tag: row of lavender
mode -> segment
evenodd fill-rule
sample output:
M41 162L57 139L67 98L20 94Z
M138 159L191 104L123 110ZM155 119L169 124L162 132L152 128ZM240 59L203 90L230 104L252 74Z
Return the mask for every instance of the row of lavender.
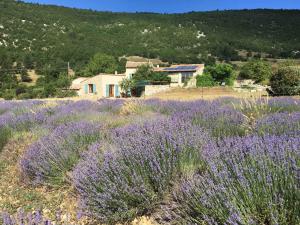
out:
M130 221L140 215L151 215L161 223L198 224L298 224L300 220L298 211L299 207L300 172L299 167L300 139L299 135L300 121L300 101L289 98L251 101L244 101L227 98L211 102L205 101L185 102L150 100L135 102L134 119L151 112L152 120L131 124L135 119L127 121L121 112L128 104L121 101L79 102L61 102L53 106L45 105L41 102L31 102L14 104L6 103L0 106L2 127L13 131L25 129L45 129L44 135L26 151L20 162L24 181L31 185L46 185L54 188L66 184L72 185L76 188L82 213L92 219L109 224ZM128 122L111 125L106 122L109 116L116 120L120 118ZM11 114L14 114L13 120L9 120Z

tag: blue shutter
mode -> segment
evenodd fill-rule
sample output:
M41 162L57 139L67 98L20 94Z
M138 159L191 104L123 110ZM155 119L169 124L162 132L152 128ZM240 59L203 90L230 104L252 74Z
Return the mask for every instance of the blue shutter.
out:
M93 93L96 93L97 92L96 88L96 84L93 84Z
M119 90L119 86L117 85L115 85L115 97L119 97L120 95Z
M84 93L87 94L88 94L88 84L85 84L84 87Z
M109 97L109 85L106 85L106 96L104 97Z

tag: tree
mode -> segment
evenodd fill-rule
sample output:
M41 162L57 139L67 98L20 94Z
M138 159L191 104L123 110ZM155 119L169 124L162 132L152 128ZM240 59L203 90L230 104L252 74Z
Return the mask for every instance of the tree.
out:
M212 76L210 75L212 74L207 73L202 74L204 75L199 75L196 77L197 81L197 87L211 87L215 85L215 82Z
M277 72L273 74L270 80L270 84L273 91L276 95L290 95L288 96L295 95L299 95L300 93L300 68L295 66L284 66L280 68L279 68Z
M140 66L139 66L136 72L133 76L133 79L136 81L143 81L147 80L146 81L150 80L152 75L153 71L150 65L142 65Z
M252 79L257 83L259 83L269 79L272 74L272 70L271 65L267 62L260 60L252 60L247 63L241 68L240 77L243 78L248 79Z
M204 71L204 74L210 75L216 82L221 83L225 82L226 85L232 85L233 81L235 78L235 74L232 66L224 63L225 64L218 64L214 66L207 66Z
M149 65L141 65L133 76L133 78L136 82L145 81L155 84L167 84L171 82L171 78L167 76L168 75L164 73L154 72L152 67Z
M129 93L135 86L135 81L133 79L125 78L119 83L119 84L122 91L122 94L126 97L128 97Z
M23 63L25 68L28 69L33 69L34 67L34 61L31 55L26 54L23 59Z
M112 56L100 53L97 53L91 58L85 69L85 75L87 76L91 76L96 75L100 73L113 73L118 69L118 65L116 59Z

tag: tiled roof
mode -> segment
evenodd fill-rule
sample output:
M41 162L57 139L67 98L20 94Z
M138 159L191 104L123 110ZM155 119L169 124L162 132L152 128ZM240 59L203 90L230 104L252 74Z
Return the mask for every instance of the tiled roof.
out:
M137 62L127 61L126 66L126 68L137 68L143 65L148 65L148 64L152 66L154 65L150 62L151 63L147 62Z

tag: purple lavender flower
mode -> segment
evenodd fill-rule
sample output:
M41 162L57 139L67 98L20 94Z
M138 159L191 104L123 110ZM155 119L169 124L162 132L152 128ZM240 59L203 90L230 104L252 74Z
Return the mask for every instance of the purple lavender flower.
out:
M182 215L183 219L189 222L194 221L200 223L208 218L221 224L262 224L266 221L272 221L272 223L278 220L278 224L299 224L300 218L295 209L299 207L299 169L294 166L294 160L300 160L300 136L295 136L284 135L280 136L266 136L260 137L256 136L228 138L217 142L212 142L206 145L203 150L203 157L207 163L208 171L203 174L195 174L192 179L188 179L183 182L179 191L173 194L178 204L178 212ZM277 220L273 218L276 213ZM207 224L214 224L211 221Z
M30 182L34 184L39 184L45 182L54 185L67 181L68 178L66 173L72 169L79 159L81 153L86 149L88 145L99 139L101 135L100 130L101 132L100 126L84 122L80 122L63 125L58 127L49 135L40 139L29 148L22 158L20 164L24 178L29 179Z
M204 142L207 141L208 136L202 129L179 121L181 120L170 119L145 124L141 126L133 125L117 129L113 132L110 145L104 143L92 147L85 158L77 165L73 173L73 182L80 195L82 210L88 215L95 217L104 222L112 223L120 221L127 221L144 212L153 208L170 189L175 180L179 176L181 169L180 159L186 152L190 152L192 148L197 153Z
M260 134L274 134L278 135L282 134L293 133L298 132L300 129L300 112L295 112L291 113L285 112L281 112L283 113L277 113L271 114L260 119L256 122L255 131L259 133Z

